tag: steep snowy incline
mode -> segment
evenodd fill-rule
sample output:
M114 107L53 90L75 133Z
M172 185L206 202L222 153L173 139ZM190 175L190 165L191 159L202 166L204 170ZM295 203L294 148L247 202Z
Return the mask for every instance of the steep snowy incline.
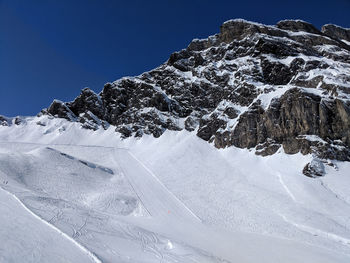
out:
M195 215L182 203L160 182L158 178L131 153L127 150L115 149L115 162L126 178L127 178L140 199L142 203L149 213L152 218L166 221L169 217L178 221L178 225L182 222L190 222L199 223L200 219Z
M77 244L82 244L91 251L104 263L127 262L143 263L148 262L157 262L161 259L165 262L173 263L180 262L187 262L220 263L217 259L194 247L189 246L183 242L171 241L167 237L135 224L134 219L147 220L151 219L142 205L144 203L150 204L150 198L144 197L146 202L138 198L133 189L138 185L131 185L113 161L115 157L115 151L112 147L98 146L83 146L36 143L0 143L0 171L4 171L8 174L0 173L0 185L8 191L17 196L29 209L42 218L41 223L49 222ZM141 165L132 158L122 165L126 167ZM18 247L14 246L14 251L21 249L22 235L17 235L14 240L18 242ZM157 190L163 186L157 183L147 185ZM170 202L169 206L173 206L175 211L177 206L181 207L181 203ZM163 203L154 197L153 201L155 205ZM163 204L172 199L165 195ZM0 249L6 249L5 243L0 243ZM0 229L6 233L7 229L4 224ZM147 172L138 170L147 177ZM35 227L29 231L35 231L39 228ZM44 252L42 257L49 258ZM153 211L161 211L159 208ZM10 214L11 218L16 215Z
M349 163L337 163L337 167L328 169L329 176L316 180L303 176L299 171L302 166L309 161L308 156L297 155L291 156L286 155L282 152L268 158L255 156L253 152L235 149L217 150L189 133L170 133L159 139L144 138L131 147L131 151L154 172L165 185L169 189L197 215L202 219L204 223L215 227L247 232L259 233L270 236L281 237L308 243L345 253L349 253L350 227L349 222L350 208L349 195L346 190L350 185L350 178L348 172L350 167Z
M25 126L0 127L0 170L6 173L0 175L1 186L15 195L32 211L90 250L103 262L158 262L162 260L167 263L184 262L218 263L224 260L231 262L271 262L276 260L295 263L314 262L349 262L350 251L349 196L350 179L348 175L349 163L338 162L334 168L328 167L327 176L315 179L303 176L299 169L312 158L301 154L287 155L280 151L269 158L258 156L248 150L231 148L220 151L188 131L174 132L168 131L160 138L145 136L139 139L132 138L123 140L115 136L113 126L106 130L92 131L80 128L78 124L59 119L46 119L42 117L29 118ZM38 127L37 121L45 122L45 126ZM20 140L27 143L13 143Z
M31 212L26 206L24 206L18 198L4 190L0 187L0 252L0 262L46 262L59 263L63 262L80 263L85 263L89 262L98 263L102 263L99 259L84 247L70 237Z
M149 220L141 220L138 218L130 221L144 228L167 237L171 240L205 251L219 260L224 260L230 262L234 262L238 260L243 263L253 263L258 260L263 263L278 262L291 263L308 261L323 262L347 262L350 258L344 255L336 255L326 249L319 250L319 248L305 244L283 239L249 233L225 231L219 228L213 228L205 225L161 183L151 171L130 153L125 150L116 149L116 154L117 158L116 161L125 175L129 180L144 205L152 216Z

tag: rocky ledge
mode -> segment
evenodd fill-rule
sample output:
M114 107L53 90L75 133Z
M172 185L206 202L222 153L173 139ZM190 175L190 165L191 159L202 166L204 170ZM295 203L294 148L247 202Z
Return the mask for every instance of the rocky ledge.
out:
M232 146L253 149L259 155L271 155L283 148L287 154L301 153L314 155L314 160L304 168L304 174L312 177L324 174L323 163L332 165L332 160L350 161L350 30L333 25L326 25L320 30L308 23L300 20L285 20L271 26L236 19L225 22L220 29L220 33L201 40L195 38L186 49L171 54L169 60L157 68L136 77L127 77L105 85L98 95L86 87L74 101L65 103L56 100L40 113L81 123L82 127L92 129L108 128L111 124L123 138L134 136L139 137L149 133L158 138L167 130L187 130L196 133L199 137L220 148ZM1 121L6 126L6 119Z

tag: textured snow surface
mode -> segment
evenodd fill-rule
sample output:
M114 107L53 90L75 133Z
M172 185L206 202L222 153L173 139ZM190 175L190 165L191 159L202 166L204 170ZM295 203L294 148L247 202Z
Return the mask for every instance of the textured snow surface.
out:
M0 258L1 262L43 262L49 260L53 262L100 262L91 252L87 250L73 239L29 210L17 197L1 188L0 191L0 223L1 221L0 236L1 243L0 250Z
M256 156L253 151L230 148L220 151L190 132L167 132L158 139L148 136L137 139L120 140L112 126L106 130L92 131L80 128L78 123L45 117L28 117L22 126L0 127L0 262L202 262L350 262L350 164L338 162L336 167L327 167L327 176L313 179L301 174L302 167L313 158L299 154L287 155L281 151L270 157Z

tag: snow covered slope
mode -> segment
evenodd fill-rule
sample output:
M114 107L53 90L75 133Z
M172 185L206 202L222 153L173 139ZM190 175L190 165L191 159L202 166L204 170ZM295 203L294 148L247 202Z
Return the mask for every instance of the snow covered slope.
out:
M58 229L68 237L61 242L58 238L55 252L40 249L33 262L40 262L37 257L48 258L47 253L60 254L60 247L69 244L70 248L65 255L68 260L77 256L83 261L94 260L105 262L311 262L350 262L350 196L347 190L350 186L350 178L347 172L350 168L348 162L337 162L337 168L327 167L327 175L316 179L303 176L299 170L313 157L301 154L287 155L281 150L276 154L269 157L261 157L248 150L233 148L219 150L187 131L177 132L168 131L159 139L150 136L122 140L115 136L114 128L96 131L82 129L79 124L60 119L53 119L43 116L27 118L24 126L0 127L0 175L2 208L8 215L7 220L2 219L1 232L8 237L13 217L26 221L28 217L37 222L34 230L23 223L9 242L0 242L1 256L8 261L16 254L15 262L20 262L35 241L26 237L32 231L40 234L39 228ZM19 212L8 212L9 207L18 207ZM46 243L47 234L40 242ZM38 127L37 122L46 123ZM27 209L38 216L33 216ZM58 255L56 262L60 262Z
M1 224L0 233L0 262L43 262L47 261L54 262L92 262L99 263L100 261L91 253L73 239L31 212L28 208L24 206L18 198L1 188L0 191L0 220Z

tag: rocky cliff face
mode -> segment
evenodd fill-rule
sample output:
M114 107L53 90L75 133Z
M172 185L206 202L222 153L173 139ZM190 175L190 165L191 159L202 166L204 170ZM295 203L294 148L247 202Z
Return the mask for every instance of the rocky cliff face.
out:
M306 175L313 176L322 174L322 163L332 159L350 161L350 30L333 25L325 25L321 31L307 22L290 20L281 21L275 26L268 26L241 20L229 20L222 25L219 33L206 39L192 41L187 48L172 54L167 62L155 69L135 77L123 78L112 83L107 83L99 94L85 88L73 102L65 102L55 101L40 113L82 123L82 127L92 129L106 128L112 125L124 137L151 134L156 137L161 136L165 130L189 130L219 148L234 146L242 148L255 148L256 154L265 155L274 154L281 146L288 155L299 152L305 154L312 153L316 159L303 170Z

